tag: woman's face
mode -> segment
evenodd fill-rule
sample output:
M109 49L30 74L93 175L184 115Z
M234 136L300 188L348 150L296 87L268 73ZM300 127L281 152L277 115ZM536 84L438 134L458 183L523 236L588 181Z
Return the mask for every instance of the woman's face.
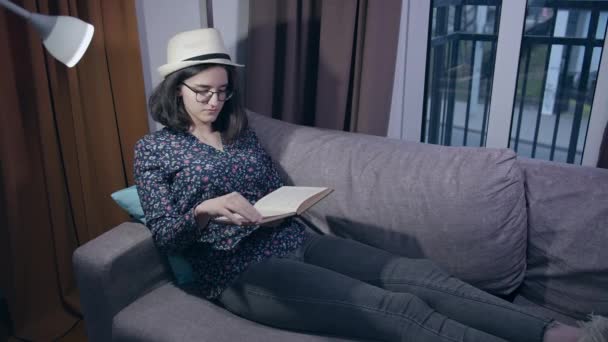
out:
M228 90L229 84L227 70L220 66L215 66L206 69L187 79L183 83L179 88L179 96L182 96L185 109L191 118L196 128L202 125L209 126L216 120L223 107L224 101L221 100Z

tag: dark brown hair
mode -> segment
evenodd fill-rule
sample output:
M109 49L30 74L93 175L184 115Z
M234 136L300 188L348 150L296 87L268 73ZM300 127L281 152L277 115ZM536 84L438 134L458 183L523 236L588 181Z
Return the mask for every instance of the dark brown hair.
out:
M193 123L183 104L183 99L178 94L178 89L182 82L206 69L216 66L222 67L227 71L228 77L228 88L233 91L233 96L225 102L223 107L216 120L212 125L213 129L218 131L222 134L224 141L231 142L241 134L247 127L248 123L244 108L241 101L241 96L235 67L221 64L199 64L176 71L166 76L164 80L155 88L149 99L149 106L152 118L163 125L175 130L187 132L190 127Z

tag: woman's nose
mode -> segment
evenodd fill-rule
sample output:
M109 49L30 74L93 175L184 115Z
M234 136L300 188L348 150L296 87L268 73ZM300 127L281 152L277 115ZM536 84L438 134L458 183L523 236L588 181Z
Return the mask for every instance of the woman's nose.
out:
M207 104L213 108L216 108L219 102L217 99L217 98L216 94L213 94L207 103Z
M211 97L208 102L209 105L215 108L216 107L217 107L219 102L218 97L219 97L218 93L213 93Z

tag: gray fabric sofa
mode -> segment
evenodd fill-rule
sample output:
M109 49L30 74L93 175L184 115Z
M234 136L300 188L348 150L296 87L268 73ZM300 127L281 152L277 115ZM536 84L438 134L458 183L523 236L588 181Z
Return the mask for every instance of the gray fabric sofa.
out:
M291 184L332 187L336 191L303 215L302 219L314 230L361 241L407 257L428 257L456 276L481 288L545 315L569 322L583 318L587 312L608 315L608 171L599 169L519 158L509 149L445 147L293 125L250 112L250 123L287 182ZM186 293L175 286L166 261L156 250L148 229L140 223L125 222L77 249L73 259L89 341L347 341L336 337L312 335L275 329L245 320L209 302Z

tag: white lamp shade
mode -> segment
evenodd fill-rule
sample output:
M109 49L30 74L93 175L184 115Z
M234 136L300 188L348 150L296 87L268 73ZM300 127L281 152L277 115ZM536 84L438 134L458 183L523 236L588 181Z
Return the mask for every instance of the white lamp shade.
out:
M51 55L69 67L73 67L82 57L87 49L92 39L94 31L94 26L76 18L68 16L57 16L55 24L52 28L47 37L43 41L44 46Z
M44 46L51 55L69 67L73 67L83 56L91 41L94 31L94 26L76 18L67 16L54 16L32 13L17 5L8 0L0 0L0 5L29 21L35 28L38 32L43 40Z

